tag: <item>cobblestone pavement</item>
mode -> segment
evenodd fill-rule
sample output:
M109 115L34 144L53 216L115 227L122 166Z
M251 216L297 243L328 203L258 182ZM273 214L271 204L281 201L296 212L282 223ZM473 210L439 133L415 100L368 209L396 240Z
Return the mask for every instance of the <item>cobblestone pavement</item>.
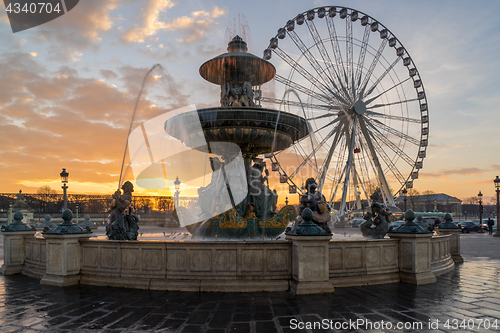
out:
M0 332L137 332L141 331L176 332L253 332L257 333L276 332L431 332L487 332L498 331L500 327L500 245L500 238L481 234L462 234L462 253L466 262L456 267L453 271L438 277L438 282L430 285L417 286L401 283L371 286L339 288L332 294L295 296L288 292L258 293L203 293L167 292L88 286L75 286L63 288L39 285L39 280L19 275L5 277L0 275Z

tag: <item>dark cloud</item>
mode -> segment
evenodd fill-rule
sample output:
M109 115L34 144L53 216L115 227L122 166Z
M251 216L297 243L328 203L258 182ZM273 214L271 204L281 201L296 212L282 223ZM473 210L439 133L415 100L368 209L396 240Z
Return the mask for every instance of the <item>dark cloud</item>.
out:
M99 71L102 76L106 79L114 79L118 77L118 76L114 71L110 70L108 70L104 69Z

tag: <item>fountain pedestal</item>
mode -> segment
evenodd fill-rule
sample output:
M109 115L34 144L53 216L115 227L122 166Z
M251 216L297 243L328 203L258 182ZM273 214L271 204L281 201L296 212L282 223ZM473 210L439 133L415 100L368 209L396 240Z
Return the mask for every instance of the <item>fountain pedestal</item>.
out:
M329 293L334 292L334 288L332 284L329 280L329 242L332 236L293 236L287 235L287 239L292 241L292 251L293 255L292 270L292 275L293 279L290 283L290 287L292 292L297 295L306 294Z
M0 274L7 275L11 275L21 273L26 257L26 238L33 237L37 230L22 222L23 218L23 214L21 211L17 211L13 216L14 222L6 226L2 226L1 232L4 237L4 263L0 269Z
M0 269L0 274L5 275L11 275L21 273L24 266L26 256L25 245L25 238L29 237L33 237L36 232L35 230L31 231L13 231L7 232L1 231L4 238L4 263Z
M412 210L408 210L405 214L406 223L391 231L388 234L391 239L399 239L399 274L401 282L418 285L434 283L437 281L436 276L433 274L431 265L432 259L432 247L431 240L433 233L423 228L419 225L413 222L415 218L415 214Z
M78 284L80 280L81 260L81 251L79 241L87 239L92 235L90 228L83 229L76 225L71 223L72 215L71 210L65 210L62 215L64 222L55 228L43 233L43 235L46 240L46 271L40 283L42 284L58 286L66 286Z
M332 237L331 232L322 229L312 222L313 216L313 211L309 208L305 208L302 213L303 222L291 230L287 229L286 238L292 241L292 280L290 284L291 289L296 295L305 294L328 293L333 292L334 288L332 284L329 280L329 242Z

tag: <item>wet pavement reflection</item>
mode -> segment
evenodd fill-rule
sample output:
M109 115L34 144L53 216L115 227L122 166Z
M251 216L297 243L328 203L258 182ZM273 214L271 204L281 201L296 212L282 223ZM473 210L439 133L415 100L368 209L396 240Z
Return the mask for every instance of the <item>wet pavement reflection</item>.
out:
M40 285L39 280L20 275L0 276L0 332L137 332L141 331L162 332L253 332L257 333L274 332L439 332L488 332L497 331L500 324L500 260L495 259L471 257L464 254L465 263L457 266L453 271L440 276L435 284L419 286L400 283L370 286L339 288L332 294L295 296L289 292L257 293L197 293L156 291L90 286L55 287Z

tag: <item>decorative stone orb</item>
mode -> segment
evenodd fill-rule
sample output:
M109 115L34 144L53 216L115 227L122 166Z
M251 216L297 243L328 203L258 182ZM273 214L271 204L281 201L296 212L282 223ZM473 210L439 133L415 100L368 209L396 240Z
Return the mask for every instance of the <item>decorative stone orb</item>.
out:
M72 217L73 219L73 215L71 211L72 210L67 209L62 213L62 219L65 221L71 221Z
M21 221L24 217L22 213L23 212L17 211L14 215L14 217L13 215L14 220L19 221Z
M302 213L302 218L306 221L311 221L313 218L313 213L311 209L307 207L307 208L304 209Z
M406 220L411 222L415 219L415 215L414 211L410 209L409 211L408 209L405 215L405 218Z

